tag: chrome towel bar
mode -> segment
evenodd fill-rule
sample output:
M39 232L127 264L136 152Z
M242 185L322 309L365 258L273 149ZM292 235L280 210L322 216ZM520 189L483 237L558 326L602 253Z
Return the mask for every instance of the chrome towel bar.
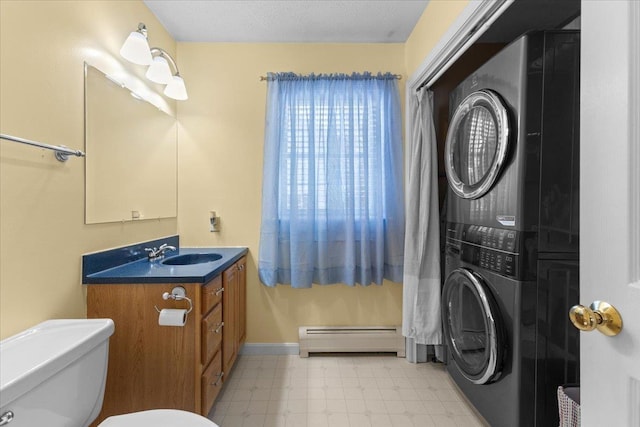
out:
M79 150L75 150L68 148L64 146L56 146L38 142L25 139L9 135L4 134L0 134L0 138L11 141L46 149L53 150L55 154L56 159L62 162L66 161L71 154L78 157L85 157L85 153Z

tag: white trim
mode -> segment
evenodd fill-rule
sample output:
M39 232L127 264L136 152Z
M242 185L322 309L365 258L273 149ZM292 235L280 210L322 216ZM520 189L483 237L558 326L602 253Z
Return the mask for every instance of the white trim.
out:
M630 201L629 223L630 237L630 249L630 282L640 282L640 265L637 261L640 257L640 129L640 4L634 1L630 3L630 29L631 33L629 51L630 58L629 107L629 140L630 148L629 165L630 175L629 179L630 187L629 197Z
M245 355L299 355L299 343L245 343L238 354Z
M493 0L491 1L471 1L441 38L437 44L410 78L406 87L413 94L424 82L429 87L468 49L515 0Z

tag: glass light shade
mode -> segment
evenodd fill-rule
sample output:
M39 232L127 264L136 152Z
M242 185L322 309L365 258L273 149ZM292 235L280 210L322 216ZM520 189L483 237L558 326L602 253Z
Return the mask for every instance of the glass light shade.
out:
M168 97L177 100L184 100L188 99L186 88L184 81L179 75L174 75L170 83L165 87L164 94Z
M164 57L160 56L155 56L153 60L146 73L146 77L153 82L161 84L167 84L171 82L173 77L168 62Z
M140 65L147 65L151 64L153 60L148 42L146 37L138 31L134 31L127 38L120 51L121 56L133 63Z

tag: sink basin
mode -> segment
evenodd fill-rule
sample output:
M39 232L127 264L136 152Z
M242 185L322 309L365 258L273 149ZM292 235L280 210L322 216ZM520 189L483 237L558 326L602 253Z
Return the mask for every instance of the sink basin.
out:
M218 260L222 258L222 255L215 253L196 253L190 254L179 255L165 259L161 263L165 265L190 265L210 262Z

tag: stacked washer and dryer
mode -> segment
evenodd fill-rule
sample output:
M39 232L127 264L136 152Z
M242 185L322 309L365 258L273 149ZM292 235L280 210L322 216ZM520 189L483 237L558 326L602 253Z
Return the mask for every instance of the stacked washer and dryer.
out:
M578 302L579 172L579 31L542 31L528 33L506 47L461 83L450 96L452 113L445 149L445 164L449 185L445 253L445 279L442 298L448 373L479 412L493 427L558 426L557 385L579 382L579 337L576 329L569 325L568 309Z

